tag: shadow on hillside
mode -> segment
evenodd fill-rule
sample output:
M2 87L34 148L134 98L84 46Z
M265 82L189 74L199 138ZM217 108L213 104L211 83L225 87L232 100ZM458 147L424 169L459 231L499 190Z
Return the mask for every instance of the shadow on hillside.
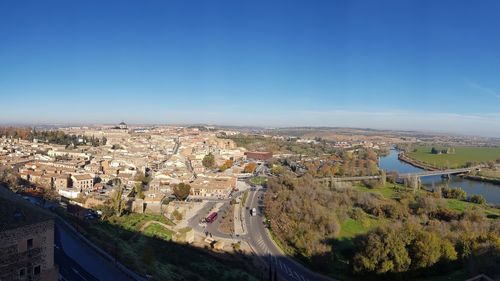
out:
M172 242L153 235L147 235L142 232L129 230L117 224L113 224L107 221L95 220L86 220L70 215L64 215L65 220L73 226L77 232L84 236L125 266L149 280L240 280L255 280L270 281L276 278L274 265L270 265L265 261L268 257L259 257L252 254L246 254L238 250L231 253L214 250L213 245L205 244L203 248L185 243ZM279 280L290 280L279 277Z
M142 276L147 276L149 280L247 280L256 280L269 281L274 280L275 276L266 262L267 257L259 257L238 252L231 253L215 251L207 244L203 249L192 245L172 242L136 231L132 231L106 221L92 220L82 220L72 216L66 218L79 232L126 266ZM493 277L499 271L493 262L499 258L484 255L472 263L440 263L424 270L409 272L402 274L368 275L352 275L352 266L347 258L354 254L354 247L360 237L355 237L351 239L332 239L325 241L333 246L335 254L316 255L307 260L300 256L293 257L303 264L309 264L314 271L327 273L339 280L424 280L429 277L433 280L464 280L479 273L485 273ZM278 280L295 280L287 277Z

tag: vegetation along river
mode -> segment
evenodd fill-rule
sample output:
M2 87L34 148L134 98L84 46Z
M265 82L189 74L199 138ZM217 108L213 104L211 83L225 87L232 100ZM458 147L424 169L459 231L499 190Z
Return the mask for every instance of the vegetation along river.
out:
M483 196L489 204L500 205L500 185L496 185L491 183L475 181L461 178L457 176L453 176L449 179L444 179L440 176L430 176L428 177L422 177L421 181L424 186L429 189L432 189L437 186L442 185L446 185L453 188L461 188L467 192L468 196L478 194ZM398 150L392 149L389 155L380 158L379 163L380 168L387 171L396 171L399 173L407 173L424 171L421 169L413 166L398 159Z

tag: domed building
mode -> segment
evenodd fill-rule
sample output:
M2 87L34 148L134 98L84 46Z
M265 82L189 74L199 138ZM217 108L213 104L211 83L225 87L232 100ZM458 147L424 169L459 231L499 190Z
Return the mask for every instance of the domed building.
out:
M120 128L118 129L123 129L124 130L128 129L128 127L126 123L125 122L121 122L118 127Z

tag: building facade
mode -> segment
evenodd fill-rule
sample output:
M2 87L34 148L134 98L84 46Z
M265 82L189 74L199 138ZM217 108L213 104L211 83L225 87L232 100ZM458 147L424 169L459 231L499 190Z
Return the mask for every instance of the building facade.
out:
M0 280L25 280L42 281L57 280L58 276L58 271L54 263L54 219L50 214L14 196L9 195L5 189L0 187L0 210L1 214L0 221Z

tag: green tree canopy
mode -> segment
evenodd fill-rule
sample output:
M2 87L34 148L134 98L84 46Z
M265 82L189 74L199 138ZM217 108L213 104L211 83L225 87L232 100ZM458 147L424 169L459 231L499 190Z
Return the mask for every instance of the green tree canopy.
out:
M211 153L207 153L209 154L205 155L202 161L203 166L206 168L213 168L215 165L215 158L213 154Z
M188 197L190 193L191 187L189 184L181 183L180 183L175 186L174 185L173 192L174 194L178 200L184 200Z

